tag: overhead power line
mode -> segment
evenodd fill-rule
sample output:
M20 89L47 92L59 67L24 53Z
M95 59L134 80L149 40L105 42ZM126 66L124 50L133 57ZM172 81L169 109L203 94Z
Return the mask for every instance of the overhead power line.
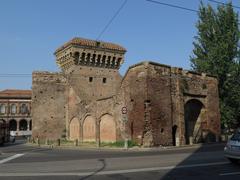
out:
M126 4L128 0L125 0L121 5L119 8L112 17L109 21L105 26L101 32L96 39L97 40L99 40L100 39L102 35L107 29L111 24L113 21L117 16Z
M196 13L199 13L199 11L194 9L191 9L186 7L180 6L173 4L165 3L153 0L146 0L146 1L160 5L166 6L170 7L184 10L189 11ZM240 25L240 22L237 23Z
M172 4L166 3L161 2L153 0L146 0L146 1L157 4L166 6L174 8L176 8L189 11L197 13L200 11L193 9L192 9L185 7Z
M224 5L228 5L228 3L226 3L214 0L208 0L208 1L219 4ZM239 9L240 9L240 7L238 6L232 5L232 7Z

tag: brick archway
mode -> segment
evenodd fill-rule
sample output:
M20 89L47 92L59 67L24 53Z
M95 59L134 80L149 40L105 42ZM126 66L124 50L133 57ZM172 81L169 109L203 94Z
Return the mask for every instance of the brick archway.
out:
M109 115L110 114L107 114L103 115L100 119L100 141L103 142L116 142L116 124L114 119L113 116Z
M94 117L92 116L88 116L84 119L83 126L83 141L86 142L92 142L94 141L95 143L96 139L96 121Z
M195 143L199 143L202 139L202 130L201 123L203 119L204 111L205 108L202 102L196 99L191 99L186 102L184 106L184 113L185 131L185 138L186 144ZM192 139L192 142L190 142L190 139Z
M79 141L80 137L80 124L78 118L77 119L76 117L72 119L70 123L69 129L70 133L69 135L69 139L72 140L78 139Z

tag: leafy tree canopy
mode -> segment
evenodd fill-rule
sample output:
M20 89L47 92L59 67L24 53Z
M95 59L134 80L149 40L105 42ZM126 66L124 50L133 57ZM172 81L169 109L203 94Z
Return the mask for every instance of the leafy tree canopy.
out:
M198 72L204 72L208 73L217 77L219 81L219 90L220 102L221 120L222 124L226 127L235 127L240 125L240 56L239 41L240 35L238 15L234 10L231 2L226 5L220 5L215 9L209 5L205 5L201 2L199 9L199 18L196 26L198 30L198 33L193 43L194 47L192 56L190 56L191 65L194 70Z

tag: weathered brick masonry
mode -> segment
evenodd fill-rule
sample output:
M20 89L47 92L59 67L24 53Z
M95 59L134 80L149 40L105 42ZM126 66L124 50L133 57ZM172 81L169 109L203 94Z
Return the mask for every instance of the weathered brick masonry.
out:
M215 77L184 70L177 68L152 62L143 62L130 67L124 77L119 74L118 70L124 61L124 55L126 51L123 47L112 43L100 42L79 38L76 38L66 43L55 52L57 63L62 69L62 73L38 72L33 72L33 94L32 101L33 137L39 137L43 139L55 139L65 137L72 140L77 139L81 141L113 142L123 140L127 138L137 142L138 144L146 146L165 145L180 145L205 141L215 141L220 134L220 124L219 105L217 85L217 81ZM122 114L121 108L127 106L127 114Z

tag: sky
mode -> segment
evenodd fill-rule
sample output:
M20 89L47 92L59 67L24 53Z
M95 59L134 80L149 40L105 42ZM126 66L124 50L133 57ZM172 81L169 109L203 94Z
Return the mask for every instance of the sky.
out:
M60 70L55 62L54 51L63 44L75 37L81 37L95 40L125 0L0 0L0 90L9 89L31 89L32 80L31 75L33 71L44 71L59 72ZM100 40L119 44L127 49L125 60L120 69L120 74L124 75L129 66L144 61L152 61L176 67L181 67L185 69L191 69L189 57L192 55L194 37L197 33L196 25L198 18L197 13L193 12L152 3L145 0L128 0L123 8L100 38ZM155 0L161 2L198 10L199 5L199 0ZM240 6L240 0L232 0L233 5ZM207 0L202 0L205 4L210 3L215 8L216 4ZM224 0L217 0L223 2L228 2ZM239 9L234 10L239 11Z

